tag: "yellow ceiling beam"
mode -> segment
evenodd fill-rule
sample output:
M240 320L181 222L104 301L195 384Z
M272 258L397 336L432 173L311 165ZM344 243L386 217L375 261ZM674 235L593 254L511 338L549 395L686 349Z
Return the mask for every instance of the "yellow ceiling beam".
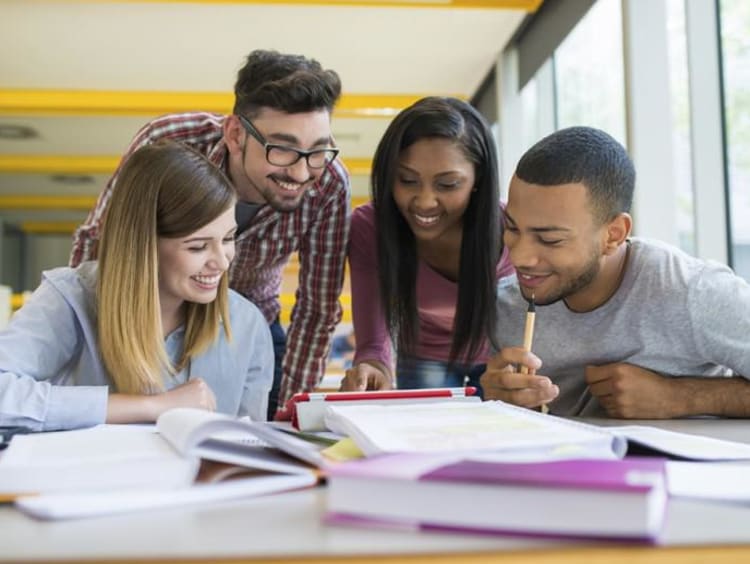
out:
M111 174L118 167L120 156L72 156L50 155L24 155L2 154L0 158L0 172L7 173L63 174Z
M19 227L22 232L30 234L53 234L70 235L77 229L81 222L58 221L50 222L26 221L20 223Z
M64 174L112 174L120 162L120 156L70 156L48 155L6 155L0 155L0 173ZM352 175L369 175L371 168L371 159L359 158L343 158L344 162Z
M215 0L124 0L133 3L167 3L228 4L294 5L337 6L347 5L352 6L389 8L391 7L448 8L472 8L521 10L529 12L535 12L544 0ZM123 0L88 0L95 3L109 3Z
M132 91L0 89L0 115L71 116L98 116L102 115L121 116L150 116L200 110L224 114L232 112L234 97L232 93L202 92L160 92ZM423 95L373 94L343 94L334 112L335 117L374 117L389 118L419 99Z
M63 196L53 195L0 195L0 210L6 210L10 209L17 210L83 210L88 211L93 208L97 200L97 196L79 196L67 195Z
M359 158L353 158L341 157L344 163L352 176L369 176L371 171L372 161L371 159Z
M44 90L6 89L0 91L0 115L83 116L94 116L103 115L126 116L141 115L148 116L176 112L202 110L220 113L231 112L234 95L227 93L115 91L83 90Z

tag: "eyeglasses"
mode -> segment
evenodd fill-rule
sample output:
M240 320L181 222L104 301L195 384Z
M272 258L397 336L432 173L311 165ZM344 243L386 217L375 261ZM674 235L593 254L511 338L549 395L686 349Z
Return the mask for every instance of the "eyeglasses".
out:
M269 164L276 166L291 166L298 162L301 158L305 158L307 165L311 168L318 169L323 168L330 162L336 158L339 152L338 148L317 149L305 151L283 145L268 143L264 137L246 117L238 115L239 120L248 134L257 140L260 144L264 146L266 159Z

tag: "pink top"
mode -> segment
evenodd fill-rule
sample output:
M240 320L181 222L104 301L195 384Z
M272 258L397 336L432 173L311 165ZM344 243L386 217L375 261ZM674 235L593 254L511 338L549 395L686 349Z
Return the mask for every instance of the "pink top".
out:
M375 213L371 202L354 209L352 213L348 256L350 268L353 318L356 341L355 364L361 360L377 360L388 366L393 367L393 356L390 337L386 328L381 306L378 282L378 270ZM419 260L416 285L418 315L419 319L419 337L413 354L418 358L448 362L451 347L453 322L457 300L458 284L445 278L423 261ZM497 279L514 273L505 249L497 266ZM488 355L486 345L478 360L484 361Z

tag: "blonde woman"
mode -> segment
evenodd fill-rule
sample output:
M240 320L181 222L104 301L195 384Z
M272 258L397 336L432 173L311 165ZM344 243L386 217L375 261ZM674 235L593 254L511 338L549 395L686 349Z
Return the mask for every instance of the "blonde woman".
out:
M236 194L224 174L196 152L178 144L165 142L138 149L123 166L101 235L98 262L85 262L75 268L58 268L44 273L41 285L0 335L0 425L21 425L36 430L69 429L104 423L150 422L171 407L191 406L264 420L273 376L273 349L268 325L255 305L227 288L227 271L234 255Z

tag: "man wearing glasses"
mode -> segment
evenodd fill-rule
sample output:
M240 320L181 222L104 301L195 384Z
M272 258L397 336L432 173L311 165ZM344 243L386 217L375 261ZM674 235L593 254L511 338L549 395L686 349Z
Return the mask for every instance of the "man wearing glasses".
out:
M236 256L230 272L230 286L260 307L270 325L276 356L275 382L269 398L269 417L295 392L311 390L322 377L331 335L342 314L338 299L342 288L349 224L350 190L348 173L339 160L330 126L331 113L342 89L337 73L324 69L313 59L270 51L257 50L250 53L235 82L235 104L232 115L224 116L206 113L188 113L163 116L147 124L136 134L120 165L138 148L165 138L187 144L202 153L227 174L238 192ZM119 168L106 186L84 224L77 229L70 261L71 266L96 258L96 243L112 190L116 184ZM287 336L279 323L279 296L283 268L292 253L299 251L299 286Z

